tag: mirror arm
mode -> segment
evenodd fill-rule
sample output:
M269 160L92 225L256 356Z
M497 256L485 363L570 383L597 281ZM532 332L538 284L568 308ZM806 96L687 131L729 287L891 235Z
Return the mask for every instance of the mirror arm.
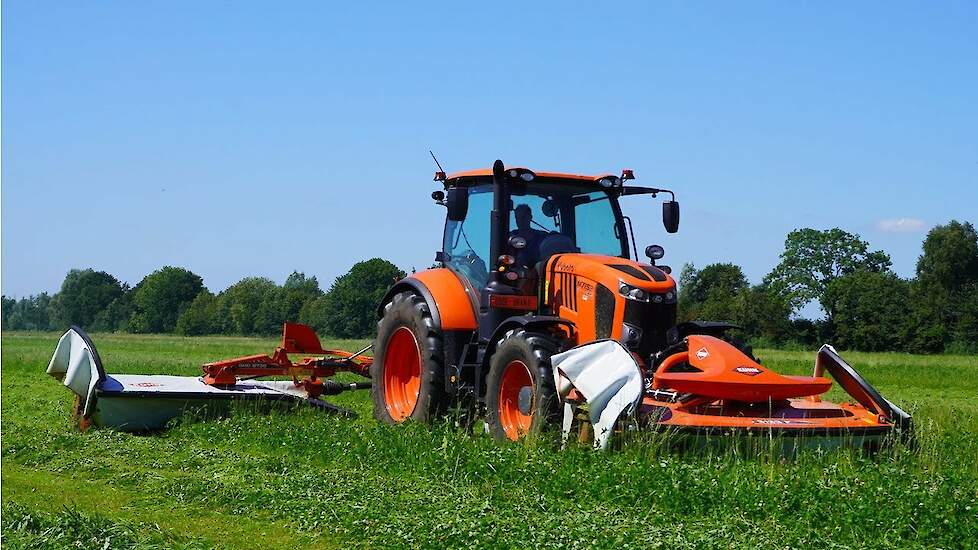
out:
M647 187L630 186L630 187L622 187L622 195L652 194L654 198L659 193L669 193L672 201L675 201L675 195L673 191L668 189L651 188Z

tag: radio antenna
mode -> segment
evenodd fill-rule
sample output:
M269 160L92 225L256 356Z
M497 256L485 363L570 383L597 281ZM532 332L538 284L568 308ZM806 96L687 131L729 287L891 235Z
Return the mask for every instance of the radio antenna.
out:
M433 159L437 166L440 172L445 172L445 171L440 164L438 160L434 154L430 149L429 153Z

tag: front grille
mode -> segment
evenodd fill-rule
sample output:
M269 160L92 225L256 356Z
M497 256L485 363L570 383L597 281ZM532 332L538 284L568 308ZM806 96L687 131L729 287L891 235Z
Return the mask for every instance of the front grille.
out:
M599 283L597 287L595 306L595 315L596 339L608 338L612 335L613 325L612 327L615 311L615 295L609 288Z
M624 322L642 328L642 337L637 351L644 359L666 347L666 331L676 324L676 303L639 302L631 300L625 300Z

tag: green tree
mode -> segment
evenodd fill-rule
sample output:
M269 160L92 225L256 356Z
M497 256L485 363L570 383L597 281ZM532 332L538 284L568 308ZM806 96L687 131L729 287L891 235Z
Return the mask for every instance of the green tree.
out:
M216 296L204 287L189 305L181 314L177 320L175 329L178 334L193 336L219 333L223 331L223 326L219 319L219 301Z
M731 263L715 263L698 270L690 263L684 266L680 276L679 305L679 321L699 320L726 321L740 326L739 336L754 339L762 339L767 343L775 344L789 340L791 333L790 309L785 299L764 285L750 286L741 268Z
M3 296L3 330L50 330L49 314L51 298L46 292L17 300Z
M203 287L202 278L186 269L178 267L166 266L146 276L133 290L133 312L130 324L130 331L144 333L164 333L173 332L178 318L184 309L188 307Z
M967 353L978 354L978 281L962 288L959 294L959 308L958 318L954 326L951 342L945 350L956 353Z
M868 243L857 236L837 228L821 231L809 228L804 228L790 232L785 238L785 248L780 257L780 262L763 281L771 290L782 295L795 313L811 301L818 300L830 321L833 317L836 309L834 304L826 298L826 290L831 280L858 271L887 272L891 265L889 256L883 251L870 251Z
M328 333L327 312L330 308L328 294L324 294L305 303L300 311L299 322L307 325L313 328L320 333Z
M978 282L978 236L972 223L953 220L947 224L936 226L928 232L922 246L923 252L917 263L917 277L912 290L913 317L917 328L911 350L923 352L939 352L954 340L957 348L968 348L968 339L972 336L970 306L972 289Z
M318 299L314 302L321 308L318 312L307 311L307 317L322 316L324 332L331 336L345 338L361 338L371 336L376 329L376 308L387 289L399 279L404 277L405 273L388 261L376 257L356 264L345 274L336 279L323 299Z
M0 323L2 323L3 330L16 330L16 327L11 327L10 322L11 318L14 313L17 304L17 300L13 298L9 298L5 295L0 296L0 302L2 302L2 317L0 317Z
M951 338L950 310L951 310L950 296L941 286L933 284L926 278L917 277L911 284L911 290L909 307L915 328L910 345L907 350L914 353L940 353Z
M782 344L790 340L803 341L793 330L790 307L784 298L764 285L755 285L748 288L741 289L736 295L733 306L733 322L742 328L745 337L755 340L763 339L767 344L776 345Z
M274 288L264 294L255 315L255 333L263 335L279 334L286 319L286 315L284 297L284 289L276 285Z
M736 299L738 294L750 286L740 267L729 263L716 263L708 265L701 270L697 270L690 263L684 266L680 277L679 304L681 321L694 319L732 321L735 316Z
M123 286L116 278L106 272L89 269L81 270L73 269L67 274L59 292L51 300L51 327L59 329L72 325L90 328L100 312L125 294Z
M971 223L953 220L947 224L937 226L929 231L923 243L923 252L918 260L916 268L918 278L926 279L932 284L938 285L949 294L953 294L971 283L978 282L978 234Z
M908 344L911 325L907 312L910 301L910 284L891 273L856 271L856 272L833 279L826 288L826 298L836 305L836 312L833 318L834 344L842 348L869 351L889 351L905 349Z
M270 328L269 324L270 304L277 300L278 286L268 278L260 277L249 277L239 281L220 294L219 298L222 303L217 306L220 314L225 315L228 320L223 332L245 335L265 334L272 333L281 328Z
M689 299L695 302L703 302L709 299L710 295L719 292L732 295L749 286L741 267L730 263L716 263L708 265L701 270L695 272L688 285L683 287L683 291Z
M286 280L282 288L282 305L285 321L292 322L298 321L303 307L309 302L323 295L315 276L307 277L302 273L294 271Z
M97 331L107 331L112 332L129 330L129 322L132 316L132 303L133 293L127 284L123 284L123 294L110 303L96 315L92 325L92 330Z

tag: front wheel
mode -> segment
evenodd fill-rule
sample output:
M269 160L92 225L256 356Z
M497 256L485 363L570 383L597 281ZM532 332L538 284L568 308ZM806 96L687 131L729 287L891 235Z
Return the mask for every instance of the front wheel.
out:
M557 343L549 336L520 329L510 333L498 346L490 361L486 395L487 419L492 435L498 439L518 440L529 434L537 434L555 425L558 413L558 400L554 383L550 358L557 350Z

